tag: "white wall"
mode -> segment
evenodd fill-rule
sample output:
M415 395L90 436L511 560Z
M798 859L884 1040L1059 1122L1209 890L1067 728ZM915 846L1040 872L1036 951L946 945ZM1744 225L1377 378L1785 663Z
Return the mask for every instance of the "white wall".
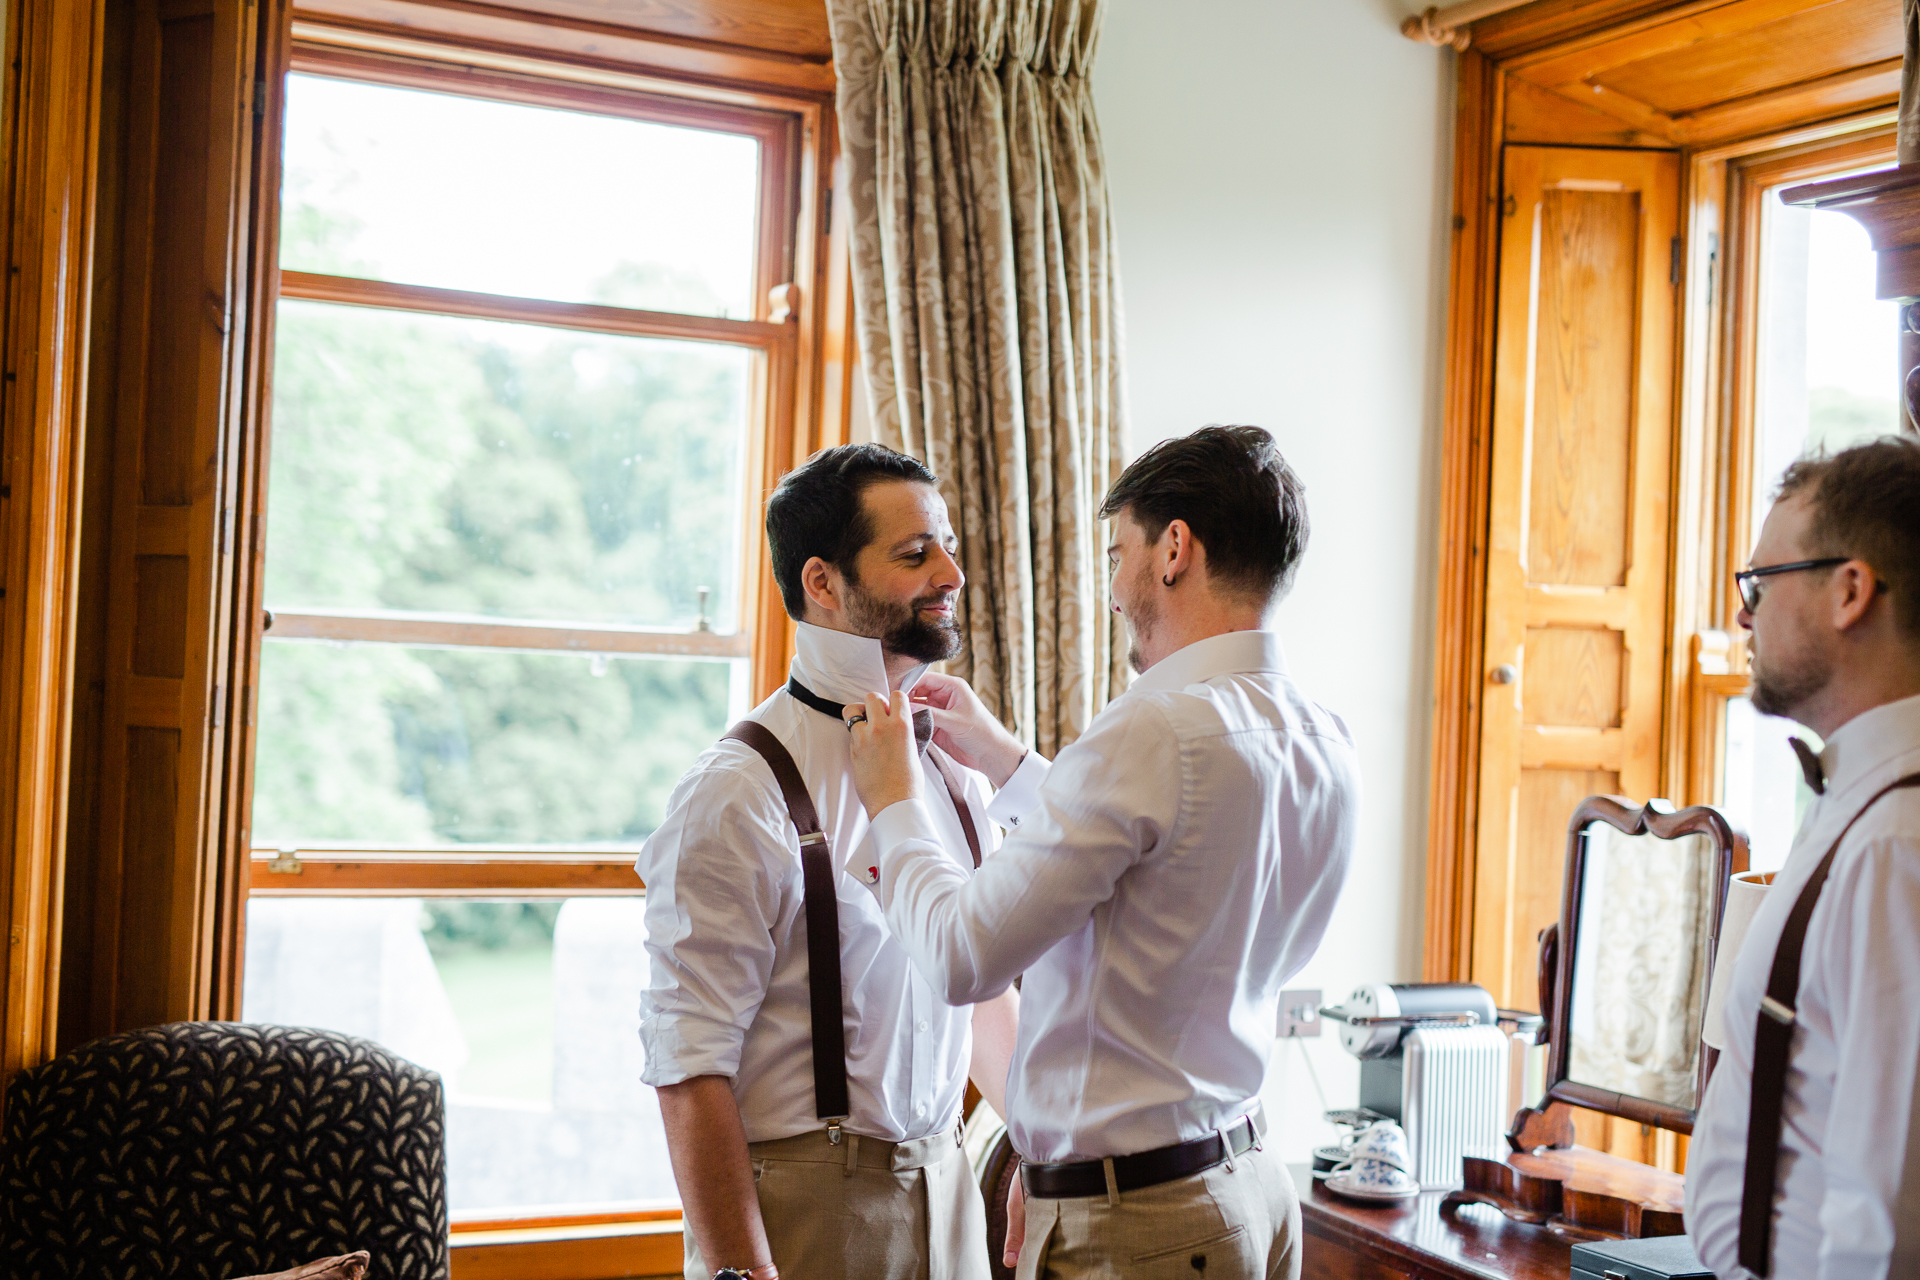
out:
M1321 988L1336 1003L1359 981L1419 980L1422 942L1441 342L1446 266L1452 55L1406 41L1396 30L1408 9L1391 0L1110 0L1093 77L1121 253L1131 411L1130 453L1209 422L1252 422L1272 430L1308 488L1313 541L1281 622L1295 678L1349 723L1360 749L1366 792L1359 847L1347 890L1319 955L1292 986ZM1304 1160L1311 1144L1332 1140L1296 1046L1305 1046L1333 1107L1354 1105L1359 1070L1330 1034L1279 1045L1265 1097L1285 1159Z

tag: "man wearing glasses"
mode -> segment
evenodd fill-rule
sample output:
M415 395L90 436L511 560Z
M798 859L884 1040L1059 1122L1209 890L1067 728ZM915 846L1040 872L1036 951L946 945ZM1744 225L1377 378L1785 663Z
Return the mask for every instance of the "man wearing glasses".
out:
M1727 1043L1698 1113L1686 1181L1688 1230L1704 1263L1719 1276L1880 1277L1920 1275L1920 1109L1915 1076L1920 1060L1920 441L1902 436L1795 463L1786 473L1747 570L1737 575L1750 642L1754 708L1800 722L1822 739L1821 751L1794 740L1815 797L1737 957L1726 1005Z

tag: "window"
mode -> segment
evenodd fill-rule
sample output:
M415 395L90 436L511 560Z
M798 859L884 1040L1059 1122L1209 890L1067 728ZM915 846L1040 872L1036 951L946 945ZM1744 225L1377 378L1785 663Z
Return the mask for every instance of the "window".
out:
M1749 837L1751 869L1771 872L1783 864L1811 794L1786 740L1798 736L1817 748L1820 742L1804 727L1754 709L1729 574L1746 563L1783 471L1798 458L1824 450L1831 451L1899 430L1896 303L1875 299L1876 260L1866 231L1851 216L1785 204L1780 195L1794 186L1884 167L1891 155L1891 138L1877 133L1778 157L1760 156L1734 177L1734 203L1747 222L1743 239L1732 276L1752 283L1734 291L1735 325L1750 333L1751 355L1743 369L1745 412L1736 411L1725 571L1716 583L1727 643L1696 644L1695 689L1695 718L1704 755L1694 788L1697 798L1720 806Z
M755 690L751 633L763 601L756 499L795 377L795 327L769 315L769 295L794 259L792 118L528 80L417 69L367 77L313 52L296 60L287 95L262 644L252 795L253 884L246 926L244 1017L359 1033L441 1073L447 1085L449 1190L455 1224L657 1209L676 1204L657 1105L639 1081L638 1001L645 974L641 888L631 864L681 772L749 705Z

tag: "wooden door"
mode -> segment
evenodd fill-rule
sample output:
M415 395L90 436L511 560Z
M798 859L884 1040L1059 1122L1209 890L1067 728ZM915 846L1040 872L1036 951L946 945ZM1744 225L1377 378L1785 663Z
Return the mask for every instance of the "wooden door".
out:
M1505 1007L1536 1009L1537 934L1559 915L1567 821L1587 794L1622 794L1641 803L1658 793L1667 586L1679 160L1674 152L1508 146L1504 160L1489 510L1485 664L1470 973Z

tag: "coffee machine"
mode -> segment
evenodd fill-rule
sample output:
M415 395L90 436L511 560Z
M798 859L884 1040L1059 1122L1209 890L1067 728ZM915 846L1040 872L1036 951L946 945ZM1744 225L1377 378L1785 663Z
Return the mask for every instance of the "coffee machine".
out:
M1504 1134L1527 1089L1529 1058L1520 1051L1537 1037L1539 1019L1498 1010L1489 991L1472 983L1370 984L1357 986L1342 1006L1321 1009L1322 1015L1339 1023L1341 1045L1361 1061L1359 1107L1397 1121L1406 1133L1416 1178L1425 1190L1461 1186L1464 1155L1504 1154ZM1502 1020L1515 1023L1513 1030L1503 1029Z

